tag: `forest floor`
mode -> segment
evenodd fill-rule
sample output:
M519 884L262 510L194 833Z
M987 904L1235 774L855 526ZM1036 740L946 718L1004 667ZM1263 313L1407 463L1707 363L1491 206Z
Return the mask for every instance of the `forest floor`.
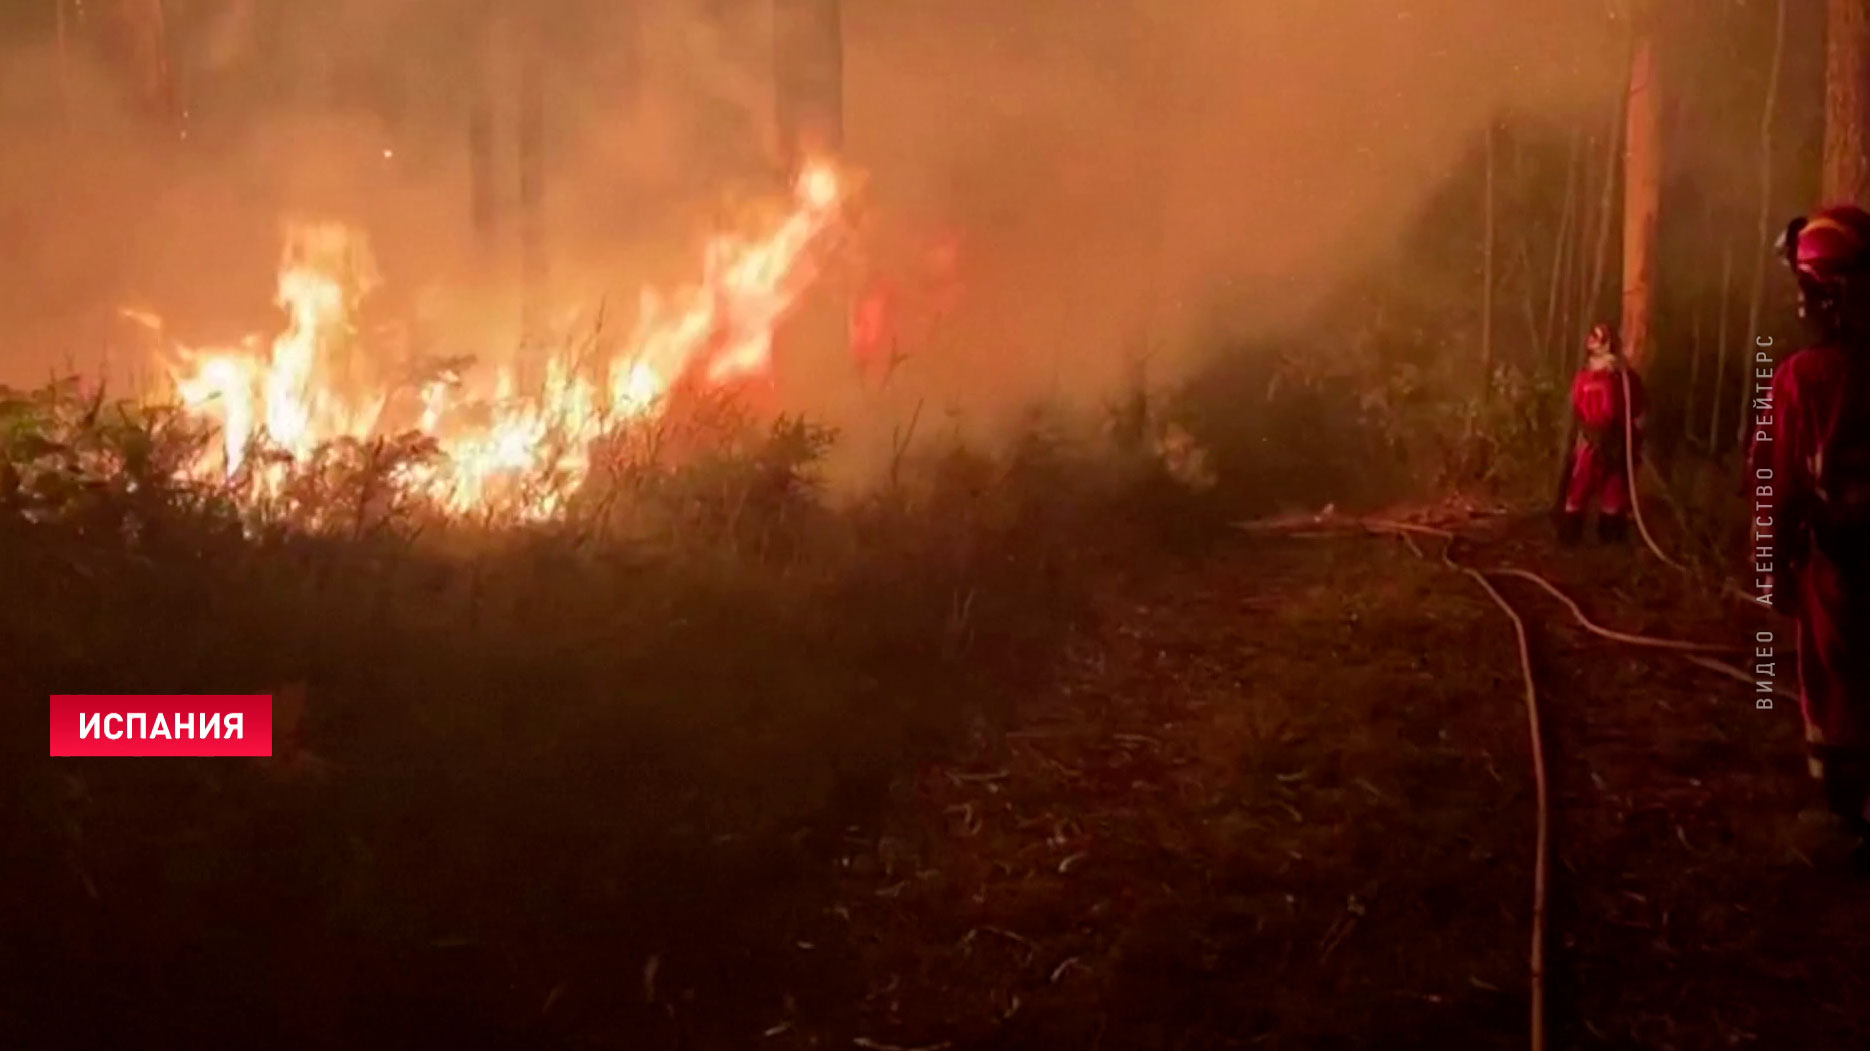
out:
M666 897L603 896L602 885L654 886L659 872L607 873L604 849L527 840L527 818L495 784L461 792L450 837L483 830L487 869L425 869L419 885L435 907L375 928L347 917L345 879L322 900L293 901L297 830L314 826L335 856L396 860L371 834L423 842L441 833L405 825L366 835L322 816L316 790L239 829L255 866L239 877L190 872L186 843L161 846L156 885L128 891L76 868L40 874L32 944L64 946L56 968L3 960L9 1013L62 1001L71 1031L42 1019L22 1028L22 1049L143 1038L165 1046L397 1046L697 1048L1524 1048L1535 804L1519 663L1511 623L1473 582L1388 537L1237 534L1197 557L1111 564L1090 585L1094 603L1032 688L916 767L832 793L819 824L779 841L747 844L720 828L667 855ZM1869 894L1809 847L1800 811L1812 805L1794 705L1757 709L1753 689L1666 654L1618 646L1582 632L1548 595L1509 579L1500 588L1528 620L1551 775L1553 842L1547 1008L1552 1048L1870 1048ZM1691 593L1634 548L1552 549L1540 521L1492 517L1464 525L1466 562L1538 568L1609 627L1742 646L1775 626L1764 614ZM160 958L129 948L90 914L131 915ZM589 851L581 865L529 873L527 850ZM173 905L202 886L238 886L259 900ZM614 910L559 917L553 898Z
M797 952L802 971L829 959L863 977L861 998L839 1006L834 1024L800 1022L791 1046L1210 1048L1525 1047L1535 798L1519 666L1511 623L1473 582L1387 538L1246 536L1199 564L1106 581L1095 622L1067 653L1053 688L1023 704L1005 732L981 734L974 752L903 783L880 841L854 840L832 914ZM1500 587L1529 623L1550 767L1553 847L1547 1010L1553 1047L1870 1047L1869 979L1855 961L1870 935L1870 895L1817 849L1832 844L1813 834L1795 703L1757 708L1752 685L1723 678L1668 654L1622 647L1588 634L1536 587L1508 579ZM1537 568L1578 599L1596 621L1628 631L1742 646L1774 625L1767 615L1686 593L1672 574L1632 548L1553 549L1540 522L1498 520L1465 529L1464 562ZM1790 653L1777 667L1781 685L1796 688Z

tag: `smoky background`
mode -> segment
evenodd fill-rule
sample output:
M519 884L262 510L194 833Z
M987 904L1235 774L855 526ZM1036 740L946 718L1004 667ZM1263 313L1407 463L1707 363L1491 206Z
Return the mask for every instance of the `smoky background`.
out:
M119 308L160 315L170 337L201 344L276 326L270 292L285 218L338 218L368 232L383 282L367 304L372 317L417 317L447 350L499 359L519 345L521 255L513 110L526 47L543 56L543 265L553 327L576 328L597 308L626 317L641 286L692 281L702 238L751 202L783 192L786 145L776 123L773 5L745 0L514 3L456 0L173 0L159 6L180 125L153 112L130 33L110 5L7 2L0 93L0 319L0 380L27 383L66 366L125 375L146 351ZM1613 11L1559 0L1319 3L846 0L842 5L842 161L864 176L854 241L807 310L825 332L868 274L912 274L932 244L954 246L960 305L905 350L893 420L913 403L979 411L1103 397L1147 359L1152 378L1172 380L1238 337L1290 328L1395 245L1489 119L1507 108L1573 121L1601 110L1627 60ZM862 398L843 350L800 337L781 346L789 387L819 412L848 415ZM494 219L477 225L469 131L477 92L492 106Z

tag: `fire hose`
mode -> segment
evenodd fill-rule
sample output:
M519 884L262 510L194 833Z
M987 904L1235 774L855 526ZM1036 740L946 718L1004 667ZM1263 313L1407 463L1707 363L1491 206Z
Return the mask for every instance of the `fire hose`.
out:
M1476 581L1513 624L1520 659L1535 785L1536 829L1530 955L1530 1041L1533 1051L1545 1048L1545 1002L1544 987L1550 815L1549 794L1536 684L1526 621L1488 578L1509 577L1530 582L1560 602L1584 631L1620 644L1675 652L1696 665L1748 684L1755 681L1744 670L1707 654L1744 652L1744 648L1634 634L1606 627L1591 620L1578 603L1540 573L1508 566L1477 568L1455 562L1452 550L1461 537L1451 530L1405 522L1371 518L1350 522L1368 531L1400 536L1418 556L1426 558L1413 536L1431 536L1445 541L1440 560L1445 566ZM1687 575L1691 571L1663 551L1646 525L1636 484L1635 431L1631 382L1627 368L1619 371L1623 397L1624 458L1631 510L1644 544L1659 561ZM1797 695L1775 686L1775 694L1797 701ZM1242 528L1266 528L1261 524L1241 523ZM1723 593L1735 592L1730 583Z
M1624 454L1631 509L1641 537L1652 553L1664 564L1687 574L1687 569L1664 553L1647 528L1642 512L1641 501L1637 492L1634 447L1634 419L1632 395L1628 366L1618 369L1623 393L1623 419L1625 435Z
M1536 683L1532 667L1531 648L1524 619L1490 581L1489 576L1507 576L1531 582L1561 602L1585 631L1622 644L1677 651L1696 664L1751 683L1743 670L1701 654L1736 651L1736 647L1639 635L1608 628L1593 622L1576 602L1544 576L1512 566L1478 569L1456 563L1451 554L1459 535L1449 530L1377 519L1363 522L1368 530L1400 534L1420 556L1422 551L1409 539L1411 534L1432 535L1447 541L1441 556L1442 564L1475 580L1511 621L1518 644L1534 776L1536 816L1535 859L1529 964L1530 980L1530 1041L1533 1051L1543 1051L1545 1044L1544 988L1550 811L1548 786ZM1643 535L1658 556L1667 561L1644 528ZM1632 482L1632 506L1636 505Z
M1634 433L1633 414L1627 410L1631 405L1631 388L1627 370L1622 370L1621 377L1626 411L1624 412L1626 484L1628 488L1630 504L1640 535L1648 549L1658 560L1684 574L1691 574L1689 569L1664 553L1647 528L1642 512L1641 498L1635 483ZM1753 605L1758 601L1739 588L1732 580L1723 581L1722 597L1735 599ZM1727 666L1718 666L1690 658L1724 674L1734 674L1737 670ZM1569 473L1570 442L1567 448L1567 478Z
M1448 568L1463 573L1479 584L1512 622L1521 663L1535 787L1536 826L1535 859L1529 964L1530 976L1530 1030L1532 1051L1544 1050L1544 987L1547 893L1549 866L1549 798L1536 685L1532 669L1530 641L1524 620L1482 571L1461 565L1452 559L1452 549L1459 536L1451 531L1398 522L1368 520L1365 527L1381 532L1394 532L1402 536L1418 556L1423 553L1412 541L1411 534L1433 535L1446 540L1440 561Z
M1445 541L1440 560L1445 566L1474 580L1512 622L1518 648L1534 775L1536 818L1534 874L1529 963L1530 983L1530 1041L1533 1051L1545 1051L1545 1003L1544 988L1550 816L1549 795L1536 680L1532 667L1531 646L1525 621L1488 577L1510 577L1531 582L1562 603L1584 631L1623 644L1676 652L1699 666L1749 683L1753 681L1743 670L1705 654L1743 652L1743 648L1633 634L1609 628L1592 621L1577 602L1542 575L1513 567L1474 568L1454 560L1452 550L1461 537L1449 529L1369 517L1349 522L1370 532L1400 536L1418 556L1426 557L1412 537L1422 535ZM1637 509L1639 528L1652 551L1669 564L1684 569L1663 555L1642 523ZM1634 468L1630 442L1626 440L1626 467ZM1262 524L1240 523L1243 529L1267 528ZM1633 429L1626 411L1626 438ZM1628 380L1625 376L1625 393L1628 406ZM1637 506L1632 481L1632 506ZM1794 696L1777 689L1782 696Z

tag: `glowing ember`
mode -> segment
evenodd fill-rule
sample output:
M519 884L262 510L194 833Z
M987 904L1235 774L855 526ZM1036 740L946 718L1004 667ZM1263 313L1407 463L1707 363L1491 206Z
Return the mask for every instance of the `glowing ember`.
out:
M183 407L221 429L221 449L195 468L200 475L225 477L247 496L274 496L292 470L333 440L370 438L391 430L413 430L432 439L442 455L437 463L406 473L403 484L454 512L501 505L526 518L550 517L587 474L591 444L621 423L658 412L672 387L684 382L719 384L765 373L770 368L774 329L814 277L838 223L844 189L837 170L819 162L799 175L790 212L761 238L718 234L705 246L700 283L672 294L644 291L635 327L621 349L593 375L581 371L569 351L547 360L540 389L520 397L511 369L499 370L492 391L477 395L453 374L428 380L407 395L412 423L399 429L380 426L398 392L369 371L352 323L357 304L377 283L363 236L335 223L301 226L289 230L276 299L287 314L287 327L264 349L256 338L239 348L181 351L183 364L172 376Z

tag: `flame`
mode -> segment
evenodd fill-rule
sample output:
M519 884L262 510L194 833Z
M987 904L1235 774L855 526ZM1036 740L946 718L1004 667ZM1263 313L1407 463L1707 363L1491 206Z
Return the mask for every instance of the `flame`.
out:
M635 324L620 348L596 369L582 368L570 350L546 359L538 389L522 394L512 368L498 369L490 392L452 374L426 380L408 394L412 430L435 441L438 462L405 473L403 484L452 512L467 512L517 500L515 511L530 520L551 517L588 474L593 444L622 423L659 413L678 383L719 385L769 372L775 328L816 277L841 216L845 181L831 164L814 161L797 177L790 211L763 236L717 233L703 247L700 282L672 293L643 290ZM184 409L221 430L220 449L194 468L197 474L240 482L249 496L276 495L294 465L306 464L328 442L383 436L386 416L399 391L372 372L353 323L357 306L377 281L363 234L338 224L310 224L288 229L276 296L287 317L285 328L263 349L257 337L238 348L183 350L173 385Z

